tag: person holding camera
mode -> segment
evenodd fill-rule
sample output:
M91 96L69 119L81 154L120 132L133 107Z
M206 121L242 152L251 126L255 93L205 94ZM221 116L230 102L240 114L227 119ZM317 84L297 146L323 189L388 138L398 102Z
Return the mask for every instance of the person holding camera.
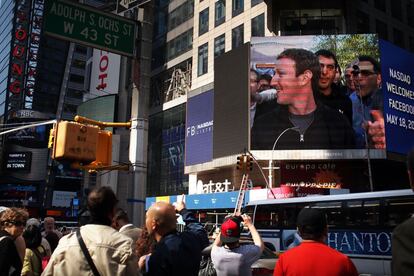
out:
M259 259L264 249L264 243L248 215L244 214L241 216L232 216L225 219L221 226L221 232L215 239L211 253L211 257L218 276L222 275L226 275L230 276L233 275L248 276L252 275L251 269L251 265ZM240 244L240 235L243 228L243 224L247 227L251 234L253 240L253 244Z

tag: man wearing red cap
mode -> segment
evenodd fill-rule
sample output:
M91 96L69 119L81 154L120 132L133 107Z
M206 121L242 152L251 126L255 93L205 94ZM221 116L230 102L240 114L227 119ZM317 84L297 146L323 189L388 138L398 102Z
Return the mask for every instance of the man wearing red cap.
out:
M259 259L264 248L264 244L259 234L253 224L250 217L244 214L240 217L231 216L225 219L221 227L221 233L217 237L212 247L211 257L218 276L226 275L227 276L235 275L242 276L248 276L252 275L251 270L251 265ZM249 244L241 245L239 242L241 232L243 228L241 223L242 221L248 228L251 234L254 244Z
M290 275L305 276L309 275L328 276L357 276L358 274L354 265L348 257L325 244L328 232L326 215L320 209L304 208L299 213L297 217L297 225L299 233L303 240L300 245L281 254L276 264L274 272L274 276L286 276Z

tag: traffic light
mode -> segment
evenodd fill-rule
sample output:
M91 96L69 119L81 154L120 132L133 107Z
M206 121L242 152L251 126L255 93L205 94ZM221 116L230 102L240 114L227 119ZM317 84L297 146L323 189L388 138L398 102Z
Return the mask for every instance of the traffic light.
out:
M52 137L49 137L49 144L53 146L52 153L52 159L60 160L64 159L69 160L75 160L88 163L96 160L99 128L97 126L85 125L73 122L65 121L60 121L53 130Z
M50 130L48 143L48 147L49 149L53 148L54 142L54 131L55 129L53 128L51 129Z
M246 161L247 165L246 163L247 170L252 171L253 169L253 158L249 155L246 156L247 162Z
M238 170L242 170L243 168L243 162L244 160L243 155L239 155L241 156L237 156L237 164L236 169Z
M241 170L245 171L249 170L252 171L253 169L253 159L250 155L244 154L237 156L237 167L236 165L237 170Z
M96 151L96 159L91 163L94 165L103 166L107 166L111 165L112 161L112 131L100 130L98 132L98 137Z

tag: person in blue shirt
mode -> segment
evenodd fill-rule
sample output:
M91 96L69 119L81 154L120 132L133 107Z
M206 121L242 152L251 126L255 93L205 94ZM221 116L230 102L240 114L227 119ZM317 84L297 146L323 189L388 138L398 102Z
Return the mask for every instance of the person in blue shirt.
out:
M200 267L201 255L201 251L209 244L208 240L207 233L201 224L196 220L191 212L185 208L185 202L179 202L174 206L165 202L158 202L149 208L146 214L146 227L149 234L153 236L157 242L152 253L141 257L139 261L139 269L147 275L155 275L159 276L168 275L178 275L182 276L191 275L197 275ZM186 224L184 231L179 233L176 229L176 211L182 216L183 220Z
M383 112L383 98L381 90L379 88L381 84L381 69L379 63L373 58L369 56L358 56L358 62L356 65L357 71L354 70L354 79L356 91L351 94L353 122L352 123L355 133L356 146L360 148L364 148L367 140L369 147L378 148L385 148L385 136Z

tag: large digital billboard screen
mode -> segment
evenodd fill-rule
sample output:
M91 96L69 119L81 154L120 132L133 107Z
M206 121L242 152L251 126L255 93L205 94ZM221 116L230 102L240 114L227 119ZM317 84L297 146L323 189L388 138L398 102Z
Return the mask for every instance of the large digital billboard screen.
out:
M385 140L383 86L380 61L381 57L377 35L371 34L353 35L299 36L252 38L250 60L250 126L251 150L329 150L338 152L339 158L365 158L365 152L357 149L378 149L385 153L386 144Z

